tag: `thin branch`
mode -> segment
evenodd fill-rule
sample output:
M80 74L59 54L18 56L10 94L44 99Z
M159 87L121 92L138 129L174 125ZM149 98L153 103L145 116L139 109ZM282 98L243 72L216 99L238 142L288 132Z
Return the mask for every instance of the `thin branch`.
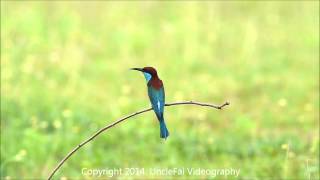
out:
M103 132L112 127L118 124L123 121L132 117L149 111L153 109L152 108L149 108L142 110L122 118L116 121L111 124L104 127L96 132L89 138L84 141L78 145L63 158L51 173L48 178L48 180L50 180L56 172L65 162L68 159L77 151L83 146L94 139L96 137ZM220 105L216 105L205 103L189 101L185 101L183 102L168 103L164 105L166 106L183 105L194 105L205 106L214 108L218 109L222 109L225 106L229 105L229 102L225 102L224 104Z

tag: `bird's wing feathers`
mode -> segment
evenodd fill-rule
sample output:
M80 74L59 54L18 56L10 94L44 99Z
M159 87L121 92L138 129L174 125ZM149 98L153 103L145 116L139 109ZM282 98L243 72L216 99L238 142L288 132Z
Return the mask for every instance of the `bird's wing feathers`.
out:
M157 116L161 117L163 113L164 109L165 97L164 88L156 89L151 86L149 86L148 89L148 93L152 106L154 110L157 115Z

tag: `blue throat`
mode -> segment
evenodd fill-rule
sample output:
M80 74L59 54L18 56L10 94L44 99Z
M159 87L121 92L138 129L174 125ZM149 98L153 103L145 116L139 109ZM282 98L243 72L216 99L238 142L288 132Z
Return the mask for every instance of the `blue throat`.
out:
M144 72L143 73L145 78L148 83L152 77L152 75L148 73Z

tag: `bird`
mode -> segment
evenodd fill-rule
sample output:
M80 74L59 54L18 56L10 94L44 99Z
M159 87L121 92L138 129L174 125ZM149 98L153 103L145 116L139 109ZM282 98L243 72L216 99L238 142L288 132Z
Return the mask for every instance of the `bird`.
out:
M165 93L163 83L161 79L159 79L156 69L152 67L145 67L143 68L131 68L131 70L134 70L142 72L146 80L147 84L148 95L153 109L160 124L160 138L162 138L166 140L169 135L169 131L168 130L164 119L164 115L165 97Z

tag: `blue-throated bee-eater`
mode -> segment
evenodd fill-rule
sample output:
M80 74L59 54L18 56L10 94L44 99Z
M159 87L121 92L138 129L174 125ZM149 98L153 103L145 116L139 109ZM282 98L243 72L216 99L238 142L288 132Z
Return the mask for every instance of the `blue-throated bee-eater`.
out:
M169 136L169 132L166 126L165 121L163 115L164 111L165 99L165 94L164 87L162 82L159 78L157 74L157 71L152 67L146 67L142 68L131 68L131 70L135 70L140 71L143 73L145 78L147 82L148 91L148 95L152 105L152 107L159 121L160 125L160 137L165 139Z

